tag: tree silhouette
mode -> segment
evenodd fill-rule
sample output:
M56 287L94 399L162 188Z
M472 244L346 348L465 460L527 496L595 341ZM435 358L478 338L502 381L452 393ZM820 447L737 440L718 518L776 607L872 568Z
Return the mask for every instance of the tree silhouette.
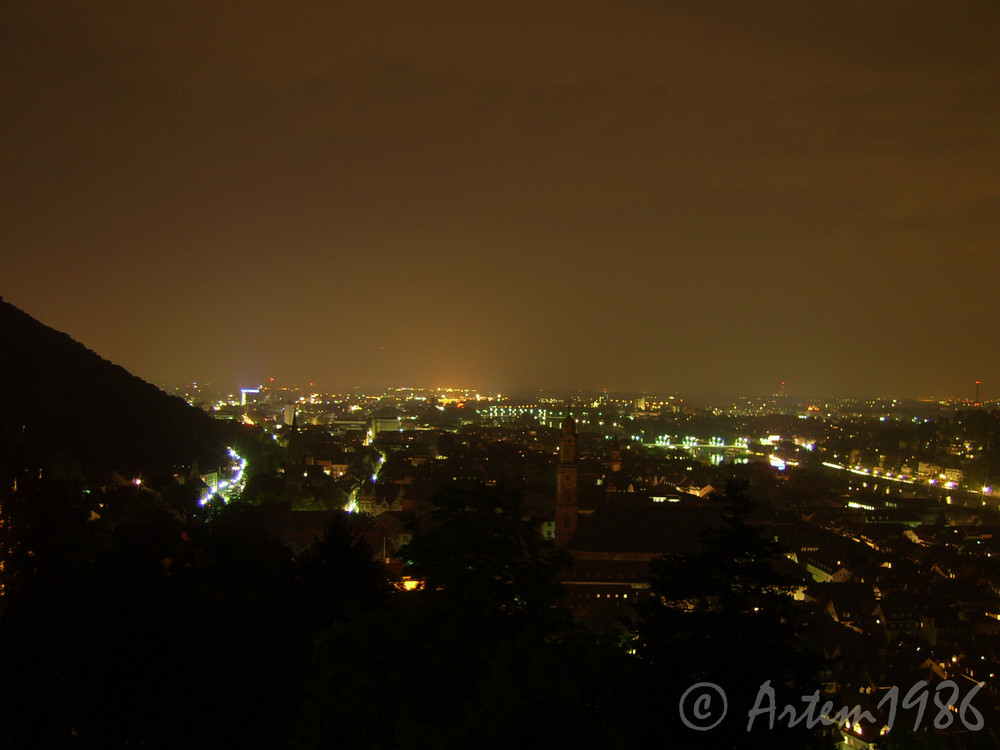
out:
M516 492L484 487L456 487L438 494L429 526L399 553L409 563L405 572L424 581L423 589L392 596L387 608L337 623L319 637L296 744L300 748L441 748L578 747L623 747L630 727L626 676L638 666L616 647L600 644L579 630L554 605L561 591L557 577L566 557L538 533Z
M430 530L415 536L399 553L407 564L406 573L424 582L422 597L433 601L433 607L456 606L477 616L522 615L546 616L563 592L557 576L570 561L568 555L542 536L525 510L521 496L509 490L479 486L446 488L431 499L436 508L430 515Z
M755 732L747 734L748 716L762 686L768 680L777 692L779 708L789 702L802 707L801 697L816 689L810 677L819 665L802 650L797 639L798 617L791 594L792 582L778 572L771 563L781 550L748 519L751 506L743 485L730 483L723 498L724 524L702 534L700 551L689 554L675 553L653 560L650 569L650 597L639 609L635 646L638 655L647 663L659 697L676 706L687 688L699 682L714 682L726 692L732 710L726 720L712 731L693 732L680 725L677 731L699 747L756 747L762 742L760 731L766 732L768 747L828 747L826 737L800 729L790 732L768 731L767 716L754 722Z

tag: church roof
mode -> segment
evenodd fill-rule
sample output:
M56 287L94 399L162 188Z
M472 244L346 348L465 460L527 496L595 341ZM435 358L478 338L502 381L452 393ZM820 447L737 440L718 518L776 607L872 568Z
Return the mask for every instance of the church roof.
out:
M592 513L579 518L578 530L566 546L571 550L584 552L664 554L671 552L697 552L700 547L699 532L722 524L721 512L714 505L697 503L657 503L646 505L603 506Z

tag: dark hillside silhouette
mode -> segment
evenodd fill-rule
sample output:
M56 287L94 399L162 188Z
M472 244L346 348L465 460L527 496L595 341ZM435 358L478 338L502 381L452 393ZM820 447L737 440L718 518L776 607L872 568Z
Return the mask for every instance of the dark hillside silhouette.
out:
M223 455L225 426L178 397L173 397L96 354L67 335L49 328L0 298L0 393L4 394L0 414L0 477L4 483L21 473L40 469L71 474L99 475L114 470L132 475L161 473L197 461L204 467Z

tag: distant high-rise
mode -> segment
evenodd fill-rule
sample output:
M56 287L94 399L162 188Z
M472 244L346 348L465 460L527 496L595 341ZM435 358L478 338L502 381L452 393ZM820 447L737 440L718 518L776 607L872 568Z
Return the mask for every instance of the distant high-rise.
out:
M575 422L571 416L567 416L562 425L561 432L559 461L557 469L557 494L555 506L555 540L558 545L565 546L577 531L578 523L578 483L577 436Z

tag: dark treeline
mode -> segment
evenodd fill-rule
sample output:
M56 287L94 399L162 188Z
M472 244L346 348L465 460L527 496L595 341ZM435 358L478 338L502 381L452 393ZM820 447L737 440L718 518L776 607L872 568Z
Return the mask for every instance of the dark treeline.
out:
M266 506L231 505L206 522L183 514L184 494L128 488L108 497L99 519L91 515L89 501L65 482L44 482L7 500L4 510L8 589L0 622L0 748L253 747L325 748L694 747L829 747L829 739L812 732L744 731L753 691L767 678L791 695L811 692L814 663L799 651L791 602L766 560L773 552L730 499L730 523L705 538L702 553L660 560L652 571L652 597L616 627L596 633L576 622L560 606L559 572L570 561L528 522L518 494L495 489L454 489L438 494L432 523L403 550L408 574L427 583L421 590L403 592L351 526L352 516L337 516L313 546L297 556L261 528ZM685 688L699 681L714 681L730 690L731 717L709 733L688 731L678 718L677 703Z

